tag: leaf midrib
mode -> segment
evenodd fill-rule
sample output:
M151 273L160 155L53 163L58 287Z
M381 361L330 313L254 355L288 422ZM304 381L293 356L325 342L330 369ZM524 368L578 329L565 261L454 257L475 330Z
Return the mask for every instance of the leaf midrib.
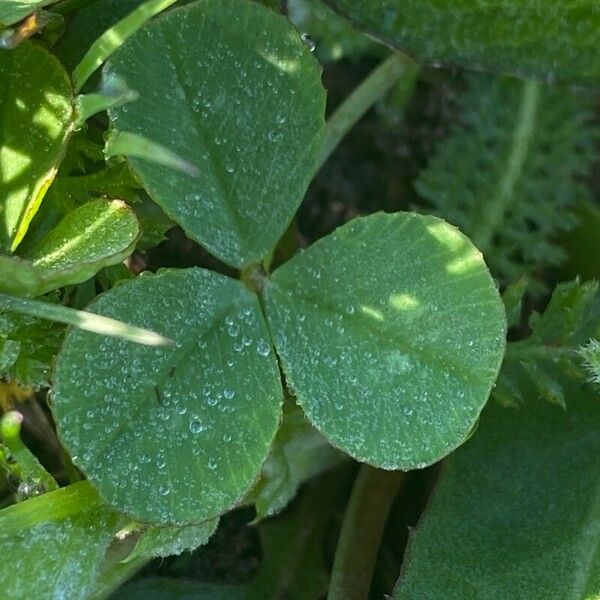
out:
M424 365L441 365L440 372L450 371L451 375L461 382L470 385L487 385L488 377L483 376L479 378L477 374L481 369L469 372L449 357L445 357L446 362L444 364L427 349L418 349L396 331L391 335L375 327L367 331L385 345L394 344L401 348L407 355L414 357ZM334 316L339 313L339 307L335 306L330 302L326 301L323 296L309 296L296 293L294 297L294 302L300 302L306 306L309 312L319 311L324 313L328 316ZM344 326L358 331L359 336L363 337L359 320L350 318L343 321ZM281 290L284 288L271 280L268 284ZM281 306L284 303L278 302ZM277 294L282 296L285 294Z
M242 219L230 202L230 194L227 193L227 186L224 168L212 144L207 143L205 133L198 125L195 115L191 109L192 103L186 88L182 83L182 78L170 44L165 44L169 62L176 76L177 84L183 95L187 112L199 143L206 151L212 170L215 175L214 179L218 186L220 195L223 201L219 204L223 207L241 248L243 248L245 242L245 238ZM164 39L169 39L166 30L163 26L163 21L159 21L161 25L161 33ZM244 254L243 249L239 254Z

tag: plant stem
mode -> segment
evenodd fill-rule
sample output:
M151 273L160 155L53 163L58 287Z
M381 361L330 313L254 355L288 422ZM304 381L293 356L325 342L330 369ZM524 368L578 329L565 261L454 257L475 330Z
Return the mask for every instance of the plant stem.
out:
M344 517L336 551L328 596L328 600L364 600L368 598L371 580L381 539L389 511L398 490L404 478L403 471L386 471L377 469L367 465L362 465L358 473Z
M74 326L80 329L108 336L117 337L134 342L152 346L172 346L174 342L160 334L107 317L48 302L18 297L0 293L0 310L18 313Z
M401 78L406 77L408 87L413 86L419 71L418 65L409 57L396 51L370 73L350 95L343 102L328 121L325 130L321 152L316 171L320 169L343 138L348 132L376 101L383 97ZM411 94L406 94L407 99Z

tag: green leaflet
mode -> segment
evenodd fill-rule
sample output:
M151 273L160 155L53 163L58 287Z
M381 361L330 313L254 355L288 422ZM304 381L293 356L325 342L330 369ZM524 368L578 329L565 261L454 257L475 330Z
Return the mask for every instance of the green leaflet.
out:
M85 481L23 502L0 511L0 544L4 558L0 563L0 578L3 583L2 595L13 600L26 600L31 598L33 588L44 598L59 598L67 600L88 599L93 590L99 566L113 537L123 522L120 516L102 502L93 488Z
M52 271L68 268L78 265L83 269L88 263L93 264L96 269L121 262L131 250L139 232L137 221L134 214L125 203L119 200L108 201L98 200L88 203L71 212L28 253L27 257L37 268Z
M579 382L583 381L588 377L579 351L591 338L600 336L600 292L597 281L592 281L581 284L576 281L557 285L546 309L542 315L534 313L530 319L531 334L523 340L509 343L500 376L493 396L503 404L507 405L524 401L523 389L532 384L538 395L547 400L565 407L567 401L561 380L565 376Z
M92 278L101 268L119 263L132 253L139 234L139 227L135 215L123 201L96 200L82 206L71 212L34 247L27 255L28 261L12 257L0 256L0 292L31 297L39 296L49 291L68 285L80 283Z
M39 211L33 221L27 235L21 247L22 253L26 255L60 220L73 210L95 198L103 197L114 198L129 202L135 210L138 198L136 193L137 183L125 161L104 167L101 163L98 170L82 175L70 175L67 170L63 170L64 163L52 184ZM71 141L68 151L75 150ZM83 161L83 157L76 157L77 162ZM68 153L65 162L69 158Z
M78 330L70 331L56 364L52 401L59 433L74 460L109 502L141 522L180 525L199 523L219 515L242 498L253 484L277 431L281 413L282 391L276 359L268 343L268 333L256 297L237 281L202 269L166 270L157 275L143 276L110 290L90 306L96 312L159 330L177 342L174 347L152 349L111 338L99 342L97 337Z
M535 392L527 394L527 400L518 409L501 407L492 402L485 410L479 427L472 440L447 460L433 497L410 542L395 596L396 600L439 598L450 600L544 600L549 598L581 600L597 598L600 591L598 541L600 537L600 510L598 456L600 452L600 404L597 396L570 385L566 410L535 399Z
M40 46L26 41L13 50L0 53L0 251L14 251L23 238L29 225L57 171L71 126L72 104L72 89L67 75L57 59Z
M332 7L347 17L359 28L426 63L451 65L540 77L550 80L555 78L596 83L600 82L600 64L597 58L597 48L600 44L600 7L595 0L500 0L492 2L482 2L471 0L326 0Z
M107 67L107 73L115 73L141 95L137 102L110 110L112 123L116 129L139 134L172 150L199 169L199 176L194 178L137 158L128 159L149 194L186 233L228 264L239 267L261 260L270 252L287 227L304 194L316 164L324 121L325 97L318 64L292 25L275 12L245 0L202 0L159 17L134 35L112 58Z
M2 0L2 6L0 6L0 26L10 26L20 21L36 10L56 2L58 0Z
M452 127L449 135L437 148L417 182L417 190L433 206L436 213L462 229L482 252L494 275L507 283L540 270L540 266L557 266L566 257L554 239L557 234L571 229L577 222L573 210L579 201L589 197L589 192L575 177L583 178L594 158L594 133L588 108L569 89L546 86L533 82L482 75L471 75L461 101L463 109L459 122ZM544 286L533 278L531 291L539 293Z
M440 459L464 441L487 400L502 359L506 324L503 306L481 256L464 235L441 220L412 213L378 214L350 222L283 265L272 275L265 287L266 313L285 375L307 417L333 444L359 460L388 469L419 469Z

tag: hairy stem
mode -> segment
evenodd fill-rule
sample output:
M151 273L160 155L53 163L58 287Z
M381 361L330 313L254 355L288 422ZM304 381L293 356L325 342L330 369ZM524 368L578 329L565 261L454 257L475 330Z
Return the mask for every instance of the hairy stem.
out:
M316 170L320 169L343 138L349 131L376 101L383 97L401 78L405 78L409 87L413 85L419 70L418 65L409 57L396 51L370 73L339 107L328 121L326 125L321 152ZM406 93L407 98L411 95Z
M329 591L328 600L364 600L368 598L371 580L381 539L389 511L398 490L404 478L404 473L400 471L384 471L364 464L359 470L346 511L337 545Z

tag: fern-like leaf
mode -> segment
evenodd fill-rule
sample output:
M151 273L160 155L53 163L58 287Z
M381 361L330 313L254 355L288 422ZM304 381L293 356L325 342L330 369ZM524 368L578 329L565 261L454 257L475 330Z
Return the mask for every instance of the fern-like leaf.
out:
M577 223L572 210L577 201L590 194L576 178L586 172L594 155L594 131L589 127L589 109L567 89L551 87L532 81L473 74L468 77L468 86L462 97L462 117L439 146L416 184L418 192L433 206L435 212L461 228L483 253L495 276L504 284L534 273L542 266L561 264L565 253L552 241L556 233L573 227ZM536 293L545 289L539 281L532 280L529 292Z
M596 339L591 339L587 344L579 349L579 353L583 361L584 366L587 370L589 375L589 380L594 383L600 385L600 341Z
M584 383L589 380L590 365L600 358L599 346L589 341L600 337L600 293L598 282L592 281L581 284L576 281L557 285L546 309L542 315L534 313L528 322L532 333L525 339L509 343L501 373L494 392L495 398L503 404L508 405L523 402L523 387L531 382L541 398L565 407L565 396L561 380L565 377Z

